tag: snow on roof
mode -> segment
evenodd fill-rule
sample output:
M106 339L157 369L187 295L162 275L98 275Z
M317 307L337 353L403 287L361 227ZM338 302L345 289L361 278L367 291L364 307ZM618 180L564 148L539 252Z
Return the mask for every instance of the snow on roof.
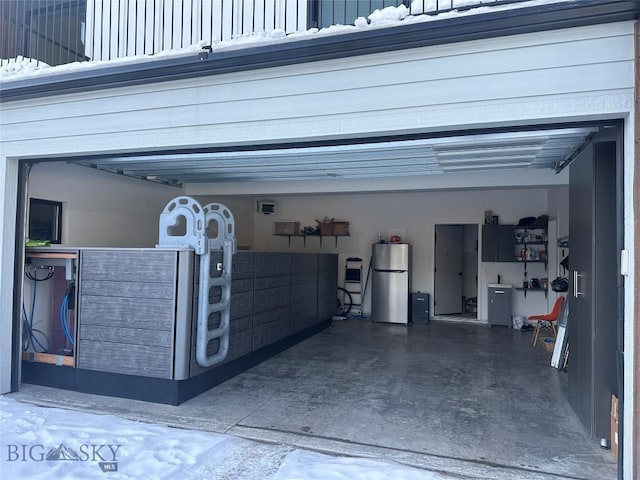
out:
M9 81L44 75L51 75L109 67L118 65L150 62L161 59L184 57L210 50L216 52L243 49L257 46L274 44L322 36L345 34L367 30L436 21L440 20L541 5L575 2L579 0L533 0L509 4L491 5L499 0L453 0L452 7L459 8L482 4L477 7L465 10L453 10L434 15L437 0L412 0L411 10L403 4L397 7L389 7L377 9L366 18L358 17L352 25L333 25L322 29L314 28L287 34L279 28L269 32L261 31L240 35L231 40L217 42L210 46L203 40L184 48L167 50L156 53L123 57L101 61L75 62L52 67L40 61L19 56L17 58L0 60L0 81Z

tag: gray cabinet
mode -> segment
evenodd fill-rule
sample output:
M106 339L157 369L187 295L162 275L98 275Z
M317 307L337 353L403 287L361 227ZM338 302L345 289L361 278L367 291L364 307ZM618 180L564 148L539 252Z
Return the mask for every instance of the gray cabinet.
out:
M619 214L616 205L616 182L619 170L615 142L597 142L590 145L575 159L570 168L570 214L569 229L571 242L570 269L568 300L570 305L567 331L569 345L568 380L568 393L569 401L577 415L593 437L609 439L610 433L610 399L612 393L617 393L616 376L616 338L618 334L618 287L620 280L617 255Z
M514 262L515 258L514 251L515 240L514 233L514 225L501 225L485 224L482 228L482 262Z
M511 327L512 323L511 318L512 287L509 285L489 284L488 289L489 308L488 309L488 318L489 326L491 327L495 325Z

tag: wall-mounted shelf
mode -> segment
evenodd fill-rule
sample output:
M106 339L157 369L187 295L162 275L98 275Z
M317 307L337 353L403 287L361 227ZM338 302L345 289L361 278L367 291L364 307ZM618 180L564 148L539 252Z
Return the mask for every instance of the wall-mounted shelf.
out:
M319 238L320 240L320 246L322 246L323 241L323 237L333 237L335 240L335 244L336 248L337 246L338 237L346 237L350 235L328 235L312 234L308 235L302 234L274 234L275 236L279 236L288 237L288 245L290 248L291 242L291 237L299 237L303 238L303 244L306 248L306 237Z
M514 229L515 236L514 243L514 251L515 262L524 265L524 278L527 279L527 264L543 264L545 271L547 270L548 254L548 232L547 227L543 227L533 228L516 226ZM543 289L525 288L519 288L515 290L525 291L525 298L528 290L545 291L545 297L547 292Z
M517 291L522 291L524 292L524 296L526 299L527 294L529 291L538 292L544 292L545 294L545 299L547 296L547 289L541 288L525 288L519 287L514 289Z

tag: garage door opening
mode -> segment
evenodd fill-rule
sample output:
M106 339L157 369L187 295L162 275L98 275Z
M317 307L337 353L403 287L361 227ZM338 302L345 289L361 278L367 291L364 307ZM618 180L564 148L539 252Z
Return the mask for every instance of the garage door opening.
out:
M520 458L518 464L495 453L453 450L444 453L424 432L446 431L462 443L492 445L506 430L520 450L533 434L517 428L528 415L542 439L547 426L558 419L549 413L560 404L566 429L548 445L579 436L579 425L564 394L570 373L552 371L548 365L549 351L531 345L531 332L435 322L425 325L381 325L351 319L327 327L324 331L193 400L180 397L180 409L199 408L206 402L215 402L233 415L243 396L257 400L240 408L257 408L265 417L249 416L245 422L228 420L237 434L292 435L298 440L312 437L464 461L496 463L524 471L584 472L569 456L553 466L544 463L545 456ZM239 361L248 348L260 351L318 324L320 304L335 307L335 285L343 266L331 260L338 255L365 258L380 229L406 226L406 239L414 245L414 290L428 291L433 284L437 303L435 246L431 232L451 218L476 227L484 221L483 212L492 208L505 222L516 226L522 217L548 215L556 228L554 240L569 233L571 186L567 183L550 185L518 185L411 191L269 195L278 205L279 218L257 214L254 207L262 195L246 194L232 196L200 195L202 201L218 199L229 206L238 220L239 265L234 266L235 322ZM136 175L112 175L116 159L104 160L101 168L87 168L87 159L34 163L28 187L29 196L63 203L62 249L76 249L68 270L109 275L109 249L128 249L156 255L158 213L170 198L189 192L189 184L179 181L183 157L172 159L171 182L157 183L160 167L168 167L169 158L161 158L161 166L130 155L117 161L130 164ZM58 358L66 356L63 348L51 353L58 388L70 387L59 374L64 368L86 371L75 378L74 389L112 395L95 380L105 366L141 353L144 345L108 342L108 336L131 329L136 331L132 338L163 343L162 332L175 339L179 329L162 314L188 304L172 303L136 325L119 325L117 329L99 323L105 318L104 285L123 278L85 278L67 312L79 335L78 354L82 352L82 327L92 325L84 344L117 343L119 348L85 364L88 368L56 366ZM350 220L350 235L328 243L307 237L284 239L273 234L274 220L302 220L302 226L324 216ZM523 288L524 262L518 261L514 244L510 261L478 262L476 321L487 321L486 285L510 274L513 288ZM488 153L478 154L477 137L466 146L484 159L481 163L449 136L434 150L442 166L476 168L470 175L498 175L489 166ZM44 375L25 378L36 361L27 354L23 364L24 397L61 399L76 394L43 388ZM526 290L514 292L521 312L543 313L555 299L555 292ZM559 276L559 254L552 258L551 249L558 246L550 240L547 261L527 260L527 279ZM42 285L38 284L35 316L28 313L34 323L48 313L64 339L64 329L56 317L67 289L45 301L51 308L38 310ZM599 463L591 479L616 470L608 455L591 448L598 442L582 436L577 442ZM522 381L531 384L543 382L553 404L532 406L528 401L535 393L517 393ZM164 283L177 285L181 274L193 279L190 263L178 254L163 260L176 274ZM594 139L589 137L595 127L588 125L579 145L548 165L570 164ZM163 283L164 267L142 278L136 268L130 283L143 292L149 284ZM136 297L111 303L114 310L158 303L162 299ZM164 370L148 361L134 375L175 375L175 363ZM371 432L390 430L391 434L378 443L357 425L373 425ZM513 137L506 136L508 145L497 146L493 137L487 149L517 150ZM311 368L314 382L297 391L296 382L308 374ZM608 249L619 249L622 222L617 219L615 245ZM24 281L22 300L26 307L33 293ZM66 283L67 259L61 258L57 267ZM270 167L278 168L274 152L265 155ZM126 258L118 268L136 267L135 259ZM415 420L424 433L407 434ZM113 380L132 372L106 371ZM29 249L32 266L35 253L55 252L55 245L45 252ZM519 139L522 149L531 148L531 139ZM153 344L153 353L174 347ZM241 384L250 380L255 390L242 390ZM204 373L186 361L182 368ZM457 296L459 313L465 308L461 295ZM449 215L442 214L443 207L458 210ZM623 191L617 186L614 194L619 201ZM318 413L314 423L306 411ZM357 414L358 422L343 421ZM329 319L335 311L321 313ZM175 294L153 293L164 298ZM149 415L139 408L135 415ZM294 328L291 318L301 321ZM155 183L140 180L144 175ZM180 330L186 339L189 329Z

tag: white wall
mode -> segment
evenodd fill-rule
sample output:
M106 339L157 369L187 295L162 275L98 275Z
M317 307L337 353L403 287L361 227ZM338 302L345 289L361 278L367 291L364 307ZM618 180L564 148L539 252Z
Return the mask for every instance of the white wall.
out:
M464 225L463 232L463 294L466 298L477 297L478 289L476 278L478 276L479 246L479 240L480 230L477 225Z
M235 233L238 249L253 249L254 243L254 221L256 213L256 204L252 197L234 197L228 196L224 197L216 196L194 196L203 206L209 203L221 203L229 208L234 217L235 227Z
M258 197L244 196L195 196L200 203L219 202L229 207L234 215L239 247L270 251L318 251L339 253L341 258L340 279L342 284L345 259L350 256L363 257L365 272L368 267L371 246L380 232L386 240L395 233L414 245L413 289L433 293L433 245L434 225L438 223L475 223L481 228L485 210L492 210L502 223L517 223L520 217L540 215L547 212L548 199L552 199L558 215L569 213L566 205L558 203L568 200L567 186L561 188L462 190L419 192L270 196L277 204L277 214L268 216L257 214L256 203ZM158 215L169 200L182 193L179 189L126 178L78 166L58 162L35 165L30 175L29 196L63 202L63 244L78 246L116 246L143 247L154 246L157 241ZM321 246L319 238L292 238L290 247L288 238L274 236L274 221L297 220L303 225L316 226L316 220L326 217L351 221L350 237L323 238ZM500 263L483 263L479 272L479 319L486 319L486 284L495 282L500 274L503 283L521 285L523 277L522 264ZM527 315L542 312L546 307L543 294L530 292L526 298L521 294L514 294L514 314ZM545 271L543 265L528 264L529 278L556 275Z
M277 216L256 216L254 243L256 248L262 250L319 251L340 253L341 258L340 283L344 273L344 259L349 256L359 256L365 261L364 268L368 268L372 242L376 241L378 232L388 239L388 235L399 232L403 240L413 244L413 264L412 287L415 291L433 292L434 225L440 223L475 223L479 225L484 222L484 210L491 210L500 217L500 223L517 223L521 217L544 215L547 210L547 190L543 188L526 189L465 190L437 192L373 193L352 194L271 196L277 203ZM274 236L274 221L300 221L302 225L315 225L315 220L326 217L351 221L350 236L337 238L337 246L333 237L324 238L321 247L319 238L307 238L305 247L302 238L292 238L290 248L287 237ZM494 283L500 273L503 282L521 285L523 277L523 265L514 263L483 263L479 275L479 318L487 320L486 283ZM542 293L529 293L526 299L521 295L514 295L514 314L532 315L546 309L546 301ZM544 266L540 264L529 265L529 278L544 276Z
M569 216L569 190L567 186L562 186L558 187L549 187L548 200L549 204L548 208L549 212L549 216L551 220L556 220L557 232L557 236L560 237L569 235L569 224L568 220Z
M33 168L29 178L28 192L30 197L63 202L63 224L62 241L63 245L98 247L154 247L158 240L158 220L161 212L170 199L182 194L181 189L123 177L61 162L36 164Z

